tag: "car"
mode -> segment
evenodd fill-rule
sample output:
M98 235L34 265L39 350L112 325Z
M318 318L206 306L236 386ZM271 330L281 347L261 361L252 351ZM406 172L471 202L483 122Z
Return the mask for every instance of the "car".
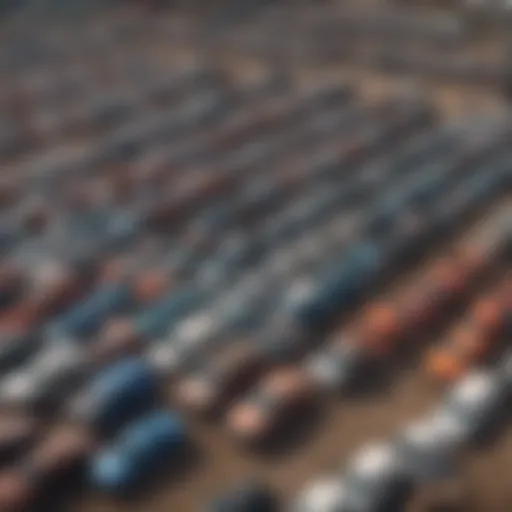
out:
M70 262L48 259L43 257L38 263L30 267L28 272L30 281L29 286L29 300L39 318L53 317L64 311L71 304L81 297L81 295L86 292L91 283L87 281L86 269L77 262Z
M368 360L363 348L357 345L350 343L350 340L342 338L328 341L328 345L307 358L305 362L305 366L313 381L317 387L323 391L334 393L344 392L357 381L364 377Z
M306 485L294 499L291 505L287 508L287 512L352 512L347 503L346 498L346 489L340 475L329 475Z
M395 190L386 195L368 210L365 215L364 228L364 232L371 236L381 236L385 233L388 234L392 233L396 221L406 208L407 203L407 199L403 192Z
M205 507L204 512L277 512L279 509L279 499L273 490L263 482L254 479L241 483L233 489L216 499Z
M103 365L119 358L137 354L145 345L144 341L137 332L131 317L127 315L125 316L117 316L107 321L99 332L90 343L88 343L86 349L88 357L97 365Z
M448 298L445 290L441 289L437 283L428 279L423 279L423 275L419 281L412 286L407 288L399 297L398 303L398 307L404 320L408 332L412 329L418 329L427 328L436 325L444 313L444 307L448 300Z
M75 475L79 477L83 476L87 461L96 449L96 440L88 429L74 424L62 424L56 426L43 436L41 440L26 454L21 463L24 473L29 476L31 482L41 493L56 486L58 490L62 483L63 479Z
M504 406L509 396L506 382L500 373L487 370L473 370L452 386L447 395L442 406L442 410L446 415L465 427L468 432L468 441L478 443L485 439L499 427L505 410Z
M324 140L326 136L338 136L348 133L349 129L359 125L362 120L361 113L361 106L356 103L351 103L347 105L341 105L335 109L330 108L326 109L320 108L310 119L308 123L307 130L303 135L298 137L297 141L312 142ZM312 174L324 179L337 174L340 169L334 168L328 164L325 166L325 162L319 161L319 165L315 165L316 170Z
M147 143L147 136L145 131L154 119L146 119L141 122L139 119L137 126L128 126L114 132L100 144L95 148L96 154L96 159L99 164L104 164L125 163L131 161L136 158L141 154Z
M257 313L260 315L259 319L263 324L256 337L260 346L266 357L274 363L282 363L295 361L303 355L305 350L309 348L314 340L314 332L304 327L304 326L297 317L285 310L283 311L279 302L276 304L272 293L268 296L268 303L263 305L266 309L261 310Z
M199 307L203 304L205 298L199 289L193 284L186 286L185 284L173 290L161 297L154 303L149 305L136 314L134 320L135 328L137 335L148 341L160 338L166 335L168 331L190 312Z
M408 505L419 510L466 510L471 502L471 497L468 492L468 485L464 477L462 459L460 455L468 441L468 432L465 426L454 420L442 411L437 411L428 417L406 428L397 442L399 451L408 474L414 479L415 489Z
M412 488L411 482L406 472L398 453L391 444L381 443L371 443L362 448L348 464L343 476L343 480L346 491L347 510L351 512L378 512L392 510L399 510L404 507L410 495Z
M4 465L13 461L18 458L30 448L37 439L40 430L36 420L28 414L20 413L9 413L0 422L0 464Z
M446 299L443 305L447 306L449 305L447 301L454 302L458 299L463 296L472 280L473 276L470 269L462 262L459 262L455 254L455 257L440 257L434 261L427 271L426 282L432 281L442 293Z
M6 405L46 411L58 408L69 393L76 389L90 374L92 368L80 347L72 343L57 342L43 346L27 364L19 369L14 369L3 378L0 384L0 401Z
M130 283L124 280L107 283L93 291L90 295L86 297L68 311L62 314L55 322L54 328L65 336L70 336L78 338L86 338L91 336L98 332L108 318L116 314L119 314L126 310L132 304L133 300Z
M491 166L491 169L486 169L486 173L478 174L465 183L464 186L465 190L469 197L472 205L479 207L486 205L495 198L497 194L501 193L505 178L504 174L500 171L503 167L508 169L509 157L506 157L503 163L498 162L495 166L496 172Z
M106 216L102 231L106 241L106 245L109 250L119 252L132 247L137 239L142 234L145 219L143 211L138 211L137 205L132 204L130 208L120 208Z
M315 290L311 297L301 304L296 317L305 328L309 329L324 325L333 315L345 312L352 307L362 296L375 277L379 274L382 257L379 247L372 243L367 243L363 241L351 247L349 251L341 261L335 261L322 272L318 284L315 283Z
M322 84L304 94L304 99L306 100L306 104L316 108L320 106L326 109L348 104L353 100L353 88L349 84L341 83L327 83Z
M428 354L426 358L425 367L426 373L434 380L444 384L455 382L469 371L478 354L483 353L482 348L486 343L479 334L471 329L465 329L457 332L457 340L456 344L447 343L438 347L434 347Z
M174 342L167 338L162 338L152 343L147 349L144 356L145 360L153 367L155 372L163 378L168 379L172 381L192 370L201 362L201 354L198 354L194 347L178 342Z
M416 485L424 485L453 477L457 472L461 451L465 444L466 438L466 428L448 416L434 413L405 427L394 442L407 474L411 476Z
M500 283L499 288L483 296L472 305L471 316L470 322L474 325L474 327L483 333L491 344L497 340L505 332L507 319L508 310L505 302L508 298L503 293L507 293L506 288L508 283L506 277L504 282Z
M381 301L383 302L374 302L365 307L361 316L356 322L356 338L358 343L374 354L386 355L393 351L395 347L399 342L403 341L407 332L407 325L401 311L391 302Z
M14 369L18 369L40 350L42 345L42 337L35 331L31 329L17 332L5 332L0 335L0 371L6 373Z
M460 268L469 268L473 276L480 276L485 272L493 265L500 261L505 254L510 243L510 236L500 229L496 231L489 229L489 233L487 233L485 238L473 240L471 242L458 247L455 252L460 264Z
M116 437L112 443L98 452L92 459L89 471L89 479L95 489L106 492L116 494L132 490L154 478L157 471L162 470L179 451L183 448L187 441L187 431L182 419L176 414L170 411L158 410L141 418L124 428Z
M467 319L455 326L449 333L445 343L438 347L434 348L427 359L426 367L429 374L436 379L443 381L449 381L455 379L464 373L471 367L485 360L494 352L506 329L506 311L501 305L498 294L491 294L478 299L473 305Z
M266 441L277 430L292 416L303 411L311 402L313 395L313 389L306 374L300 368L283 366L272 371L268 374L251 390L241 399L233 404L226 414L226 422L230 431L237 439L250 444Z
M27 237L43 235L50 225L55 214L51 207L45 199L38 195L31 195L29 191L27 196L14 211L15 221L19 230Z
M210 356L206 356L205 364L200 365L183 376L175 385L174 395L178 403L187 410L201 414L211 413L227 406L239 393L243 393L247 386L255 381L263 368L262 355L255 346L241 341L236 341L229 344Z
M66 411L70 418L90 426L92 430L101 433L108 433L116 430L135 417L153 407L160 397L160 377L152 366L142 359L135 357L128 357L115 362L104 368L82 388L75 394L71 396L66 406Z
M3 471L0 475L0 507L7 512L14 512L18 510L22 510L34 505L37 500L36 488L24 472L22 468L14 467Z

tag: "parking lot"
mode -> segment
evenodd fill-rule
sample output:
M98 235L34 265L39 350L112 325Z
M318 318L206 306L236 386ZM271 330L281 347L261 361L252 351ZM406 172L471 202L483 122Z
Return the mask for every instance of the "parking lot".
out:
M448 80L441 72L423 73L403 70L400 73L372 69L373 57L366 60L362 57L374 54L353 56L340 62L317 62L307 51L296 50L293 58L285 52L269 61L261 57L259 43L252 46L245 43L242 35L233 35L234 39L230 39L227 34L225 40L218 37L215 42L207 38L194 22L179 16L169 17L163 13L159 19L151 18L143 22L134 23L135 35L128 38L135 49L131 50L122 44L120 49L109 53L109 59L103 59L97 52L92 60L95 64L84 66L95 70L94 80L102 83L106 90L111 90L109 80L115 83L118 78L115 66L126 58L128 62L135 55L135 66L130 70L143 93L134 96L136 109L130 103L131 124L126 125L146 140L148 133L154 133L159 142L154 145L152 140L148 142L148 155L154 150L156 156L169 156L165 151L173 142L171 154L181 155L179 144L174 144L174 138L182 135L178 131L191 129L191 135L183 137L197 155L197 163L183 168L190 172L191 180L184 179L183 196L191 192L191 198L197 197L198 205L200 201L217 201L211 210L201 210L206 215L198 216L198 231L184 234L179 229L187 223L178 223L177 231L171 231L173 236L176 234L177 246L189 244L194 251L203 242L207 252L199 257L204 258L203 263L198 263L198 270L205 261L204 267L216 269L211 263L214 259L207 251L213 238L213 248L226 233L217 227L208 228L209 224L200 224L207 221L210 214L221 212L222 201L218 201L219 197L226 197L225 203L231 206L231 200L237 199L238 192L244 187L229 189L227 194L223 187L231 186L233 181L238 186L236 164L225 182L211 177L218 166L209 164L194 144L198 142L199 149L203 143L206 148L205 154L212 150L212 161L224 163L222 159L226 145L228 152L236 148L238 134L227 131L226 139L214 137L222 133L222 124L210 120L220 118L233 106L247 112L251 123L255 118L256 136L262 135L257 131L259 128L265 137L270 133L280 141L279 123L281 122L281 112L284 112L285 126L282 133L295 134L294 120L286 120L287 109L294 110L281 98L288 96L295 98L298 104L308 98L307 91L321 90L322 84L346 84L354 91L354 133L357 136L351 139L351 124L333 128L333 133L327 132L326 140L331 145L323 144L323 138L319 142L320 163L323 150L337 158L338 140L348 140L346 154L342 153L341 158L355 154L356 159L360 156L359 143L363 149L363 157L366 157L365 150L373 150L371 141L381 140L375 135L380 133L375 127L380 123L385 127L396 118L405 122L405 133L396 135L398 141L409 138L417 127L421 135L423 122L428 126L432 121L429 117L425 122L420 106L418 111L414 110L416 103L401 103L404 98L427 98L427 109L432 108L439 116L434 116L434 133L438 126L456 124L463 118L467 126L478 133L478 123L489 115L491 117L509 115L508 107L502 98L500 84L496 83L494 70L499 68L491 66L488 74L484 76L467 73L467 82L452 74ZM481 288L470 289L463 300L462 306L440 328L427 333L420 330L412 336L410 334L400 349L393 347L393 354L382 355L382 373L363 375L363 380L377 382L368 390L346 396L333 396L332 393L318 392L312 408L294 424L290 426L271 448L264 451L249 448L226 428L226 416L224 413L218 419L200 419L176 398L176 386L168 386L167 403L183 415L190 439L190 445L174 470L157 479L148 491L126 502L103 497L97 493L86 493L85 497L74 499L72 509L78 512L154 512L173 510L178 512L195 512L220 493L230 488L243 478L258 477L275 488L284 502L292 501L305 486L327 473L340 470L360 448L372 441L391 441L409 423L426 415L442 400L446 387L436 382L427 374L425 357L428 348L442 342L451 336L450 325L463 318L473 296L476 297L505 280L510 271L510 259L505 258L498 264L486 263L485 274L489 282L484 282ZM29 131L31 137L36 133L35 144L28 150L5 159L6 176L11 176L14 182L26 169L32 169L32 166L46 167L41 164L47 160L41 157L47 150L63 148L76 158L83 149L86 155L90 148L98 148L107 155L97 159L103 165L104 160L107 178L103 182L100 174L98 182L91 186L93 199L100 198L104 186L106 191L110 178L112 183L123 185L124 167L129 168L127 160L120 159L119 163L114 155L111 162L108 151L125 151L130 154L130 148L121 144L118 147L115 139L98 130L104 128L102 119L89 119L89 108L68 111L73 113L68 118L66 109L61 109L59 123L52 124L52 116L47 124L42 121L37 130ZM464 451L461 469L465 500L461 509L467 512L508 512L512 510L512 489L510 485L510 467L512 462L512 429L505 427L500 434L491 444L481 448L469 448ZM512 203L510 202L510 188L503 189L493 193L493 204L481 204L466 219L463 217L456 222L457 231L438 243L436 239L422 248L420 260L402 272L400 266L381 283L379 274L379 286L366 297L364 304L382 299L393 301L403 287L413 286L428 268L429 262L437 261L435 257L451 256L456 242L464 245L466 239L471 246L472 239L491 229L493 221L501 214L507 226L512 223ZM205 130L200 120L197 124L201 129L197 128L192 121L190 129L187 116L177 130L164 116L175 108L179 114L182 99L178 99L170 110L158 103L162 98L149 99L153 84L145 81L145 72L150 78L152 73L157 79L160 72L161 76L173 77L177 69L182 66L192 69L194 66L214 68L216 71L221 70L223 79L229 78L219 86L219 90L227 92L226 97L207 96L204 103L208 109L210 100L215 108L205 122ZM329 197L328 183L331 175L319 177L325 167L318 165L311 173L313 182L304 185L303 179L311 179L307 166L309 154L307 139L303 147L297 144L283 164L279 160L277 165L272 161L257 171L274 180L270 182L291 195L291 205L311 190L316 206L321 211L323 204L318 198ZM141 200L140 203L133 203L142 210L150 228L162 239L162 233L181 216L188 219L189 212L184 201L172 190L174 185L169 179L171 173L182 170L179 164L167 165L162 174L154 173L150 157L148 165L142 157L137 185L143 187L155 178L155 181L170 173L163 178L162 191L148 187L151 199L149 206ZM94 370L104 364L103 356L108 362L127 353L140 352L146 348L137 336L130 337L129 335L109 338L104 327L113 316L115 321L117 312L106 309L103 319L92 336L88 334L97 343L92 346L91 354L87 353L95 365ZM263 100L261 102L262 115L268 124L259 125L258 112L254 113L249 86L277 72L288 81L288 94L276 93L277 102L271 89L262 93ZM139 319L139 308L146 312L147 303L161 289L156 285L152 288L151 280L147 289L143 286L138 288L137 306L127 309L132 319ZM106 267L116 279L116 259L107 260L111 253L127 255L123 251L130 253L123 244L127 242L121 237L114 242L120 246L101 252L103 249L97 249L105 259L105 276L110 276ZM276 273L281 288L274 286L276 294L282 293L285 298L289 281L298 278L293 267L293 259L285 260L285 268ZM351 313L348 318L335 315L330 319L329 341L335 332L343 332L360 318L360 310ZM354 166L356 184L362 188L369 205L379 204L380 190L366 187L365 177L359 185L358 176L365 176L366 165ZM467 52L477 54L486 61L499 63L501 55L495 42L481 44ZM86 249L94 248L94 240L79 236L78 231L69 235L70 242L65 238L58 238L57 253L83 241ZM141 257L142 262L127 268L135 268L145 277L148 263L145 259L150 251L144 252L146 246L130 239L133 244L134 259ZM325 246L314 247L315 257L322 262L319 266L331 264L333 260L327 258L330 249L329 236L323 234ZM168 335L171 342L178 334L168 325L161 334L160 324L156 322L150 336L152 342ZM31 260L29 257L32 245L15 247L13 254L19 257L24 268L30 268ZM459 197L457 194L443 196L451 193L449 187L439 192L439 207L450 213L450 198L455 202ZM194 275L195 270L183 270L183 276L173 267L173 277L184 282L200 282ZM192 97L207 88L199 81L184 92L183 98ZM306 138L315 134L307 131L313 125L313 117L297 120L297 127L304 123ZM30 313L21 307L21 316L14 319L28 329ZM77 171L78 183L83 185L84 189L91 185L84 170ZM345 232L332 231L349 246L352 242L349 226L347 235ZM318 128L329 130L329 117L319 115ZM339 97L333 101L334 112L338 109L345 115L345 106ZM389 140L384 138L384 153L394 147L394 135ZM82 195L70 185L65 194L77 194L72 196L80 202ZM437 198L429 196L429 214L435 212ZM165 201L170 198L183 207L184 213L178 208L175 210ZM272 241L270 247L282 242L277 234L274 239L269 237L274 233L269 227L268 236ZM190 116L201 114L200 106L192 105ZM432 172L433 175L440 165L435 162L423 172ZM358 201L345 212L348 215L358 211ZM5 311L7 314L2 317L5 326L9 325L9 314L17 309ZM249 159L264 150L256 146L255 154L249 152ZM408 234L406 223L400 224L405 231L399 231L405 237ZM136 235L142 238L146 233L139 233L143 228L135 227ZM235 220L229 229L239 228L235 210ZM398 102L385 106L390 98L399 98ZM260 335L259 329L253 327L249 334ZM125 130L120 132L127 136L128 143L132 132ZM233 278L235 284L242 280L241 274ZM419 506L410 510L419 512L427 510ZM503 237L510 242L510 229ZM318 150L314 144L311 146L311 154ZM128 326L135 330L135 320ZM367 120L359 124L358 116ZM249 269L244 276L259 268ZM270 345L268 354L275 355ZM36 179L34 187L42 187ZM341 182L334 181L342 191ZM476 356L474 358L475 365L480 366ZM399 188L403 184L398 180L396 187ZM392 204L397 197L390 195ZM146 284L142 279L135 285ZM369 136L370 144L363 145ZM113 141L111 147L103 143ZM23 114L18 114L18 119L24 119ZM149 127L146 134L144 121ZM411 134L406 131L410 123ZM120 197L123 197L123 189L120 188ZM387 184L387 178L382 182L382 186ZM300 19L307 20L307 13ZM363 215L371 210L363 209ZM104 47L99 43L100 53ZM6 90L12 83L5 84ZM211 249L216 258L218 253ZM468 174L473 170L470 164ZM290 259L289 253L282 253ZM212 275L205 272L205 278ZM212 90L220 84L216 82ZM398 133L402 124L398 123ZM261 217L265 219L265 209ZM277 221L278 217L268 217ZM107 263L112 263L112 271ZM414 344L420 347L409 348ZM490 355L496 356L499 350ZM239 45L235 44L239 36ZM92 161L97 162L93 154ZM51 425L57 417L51 419ZM460 179L465 179L463 172ZM229 190L236 190L230 195ZM41 182L44 184L44 173ZM301 226L298 229L302 236ZM318 109L321 114L322 105ZM157 274L157 278L165 274ZM323 335L319 335L316 343ZM179 255L174 247L172 250ZM163 113L163 119L158 116ZM152 238L148 237L151 245ZM68 204L64 208L71 208ZM368 175L371 180L374 176ZM300 366L300 362L294 364Z

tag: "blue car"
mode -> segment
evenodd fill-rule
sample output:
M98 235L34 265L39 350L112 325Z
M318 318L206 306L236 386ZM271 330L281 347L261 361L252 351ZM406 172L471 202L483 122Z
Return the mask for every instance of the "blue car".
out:
M154 477L155 472L162 470L184 446L187 440L187 434L186 429L180 417L170 411L156 411L123 429L111 446L98 453L91 463L90 476L93 486L109 493L122 493L138 487Z
M68 406L71 417L81 420L101 433L115 431L133 418L147 410L155 404L159 397L159 376L154 368L142 360L135 358L129 358L120 361L102 370L76 397L72 398Z

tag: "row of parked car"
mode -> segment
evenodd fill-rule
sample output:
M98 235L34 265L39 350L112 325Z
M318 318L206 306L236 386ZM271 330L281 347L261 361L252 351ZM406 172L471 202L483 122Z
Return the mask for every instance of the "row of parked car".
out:
M89 272L63 275L66 279L54 281L61 273L48 272L50 284L66 284L57 295L34 295L16 258L5 271L4 316L5 350L1 358L7 372L0 381L0 395L4 408L10 412L5 445L6 457L11 460L36 441L35 447L5 476L5 501L17 506L41 485L89 456L99 444L104 446L93 460L92 481L98 487L115 493L130 487L186 443L186 427L175 413L157 412L163 390L161 377L170 377L175 406L195 412L225 411L228 428L239 438L249 442L271 436L284 418L314 398L313 376L325 378L312 368L311 377L292 363L319 343L323 327L358 300L365 299L373 285L395 269L413 261L440 236L454 234L470 213L501 193L510 183L506 140L498 137L509 129L499 123L468 133L465 126L436 131L417 103L400 103L379 108L396 114L389 124L364 124L366 145L350 133L340 159L337 153L319 168L337 180L336 163L355 166L359 159L377 153L361 173L345 171L342 181L326 181L341 196L348 187L345 203L315 190L314 183L290 200L292 226L271 239L268 257L241 266L241 290L225 281L221 288L202 288L203 276L191 281L184 276L166 280L161 273L139 280L148 267L128 264L120 255L133 253L130 244L117 251L100 272L88 265ZM435 265L428 284L438 275L440 289L432 291L436 306L439 293L457 293L510 249L509 214L507 210L489 239L463 247L455 258L456 266ZM342 343L349 358L361 348L380 355L383 341L391 343L388 333L396 333L395 320L380 309L369 307L368 320L362 322L361 343ZM38 438L37 422L23 416L37 413L50 418L61 409L74 425ZM402 148L381 156L371 141L389 151L382 141L393 141L398 128L428 126ZM16 309L43 297L30 322L15 315ZM253 225L250 236L264 235L276 224L270 216L257 230ZM304 244L308 237L320 233L320 239L333 245ZM372 193L376 183L389 187L389 193ZM76 276L84 278L81 296L77 288ZM275 265L274 251L281 251L283 261ZM146 350L147 358L125 357ZM70 291L79 300L69 308ZM427 313L431 302L415 306ZM347 214L354 217L347 232ZM262 278L267 273L277 286ZM153 235L160 239L170 236L166 233ZM210 305L224 305L220 311Z
M461 468L461 454L472 444L481 442L509 417L507 413L510 401L510 376L501 365L493 370L474 370L459 379L448 391L440 406L422 419L408 426L390 443L377 443L363 447L353 459L341 471L314 483L303 492L291 509L304 512L401 510L414 487L425 486L429 489L428 499L433 506L438 499L445 506L457 506L461 509L470 505L470 500L459 489L455 495L452 491L451 503L447 503L448 495L435 494L435 484L457 481Z
M508 143L512 127L508 118L473 118L448 126L426 98L400 95L369 103L346 84L330 83L302 92L274 73L254 85L244 85L217 69L155 69L127 44L141 40L140 24L131 22L110 33L86 26L67 47L68 32L37 35L5 45L0 65L15 77L4 98L14 109L6 120L5 161L31 149L11 138L13 125L37 141L32 160L0 178L0 460L0 511L39 506L42 494L63 494L66 480L76 473L93 488L117 495L133 490L193 444L184 415L213 416L241 443L260 444L289 426L289 420L315 402L318 393L343 388L365 365L383 361L493 269L495 262L510 257L510 210L497 219L490 236L459 247L445 260L434 262L412 295L395 303L370 301L353 331L328 335L331 326L344 320L397 272L418 262L436 243L456 235L464 223L510 189L512 156ZM257 511L275 502L252 487ZM248 510L237 501L218 510ZM43 69L41 81L38 72L25 77L26 67ZM77 150L67 146L76 137L85 145ZM57 147L47 155L39 152L42 147ZM112 55L102 66L101 51Z
M392 7L388 5L378 6L370 10L354 9L339 2L331 2L321 5L303 4L292 13L283 5L276 5L260 10L260 15L246 18L242 28L228 16L217 32L213 31L213 40L221 49L239 52L274 63L289 64L336 65L342 64L396 74L400 74L461 84L501 85L510 81L510 71L507 64L507 43L504 37L495 35L482 43L482 34L475 36L474 25L469 18L459 13L430 9L410 9L403 5ZM492 38L494 51L486 51ZM211 45L211 39L205 39L204 44ZM475 46L483 49L475 51Z
M502 281L484 295L475 299L465 317L453 327L446 340L434 349L433 353L428 356L426 364L426 369L432 377L443 382L449 382L465 372L470 367L491 357L505 340L511 327L510 304L511 299L510 286L510 277L505 275Z
M221 102L211 90L189 97L184 91L215 88L211 74L186 71L180 76L161 68L155 55L161 43L175 28L172 16L163 16L157 21L131 12L116 19L111 16L102 21L91 20L65 28L56 23L47 31L33 23L27 31L20 28L6 31L5 43L0 54L0 68L8 79L2 84L0 97L5 108L0 123L0 156L8 160L35 152L37 163L46 149L55 147L54 141L96 138L125 125L133 125L127 131L137 132L139 124L157 125L167 132L182 130L178 112L163 117L160 110L183 103L183 115L188 119L192 114L225 108L230 95ZM290 14L278 2L253 21L254 30L245 29L242 35L223 28L221 34L232 48L254 47L273 61L281 54L280 62L293 58L292 52L309 55L316 61L325 59L337 62L355 52L354 59L372 67L481 82L500 82L510 78L506 67L488 60L475 60L472 55L454 50L432 51L432 46L464 47L470 39L464 20L448 15L430 19L399 9L391 12L387 10L355 15L332 6L300 8L289 24L279 23ZM206 47L214 47L218 36L214 32L198 29L197 39ZM369 42L373 49L356 53ZM256 41L244 41L254 33ZM401 44L405 37L408 45Z
M506 0L452 0L448 1L442 0L436 4L441 7L446 7L452 10L456 9L463 14L471 14L496 16L501 17L506 16L509 12L510 7ZM425 4L422 0L399 0L398 4L410 6L420 6Z
M244 482L216 500L205 511L286 510L305 512L347 512L403 510L406 505L414 503L422 511L450 507L449 510L464 510L471 505L472 496L464 481L464 457L469 446L485 443L498 433L509 420L511 373L511 353L504 353L490 369L472 368L468 361L465 371L452 376L453 380L440 405L424 417L409 424L389 442L372 442L362 448L338 470L329 473L308 484L290 504L285 505L276 490L261 481ZM488 328L487 334L495 337L499 324L502 329L499 339L508 342L511 334L509 281L495 284L493 297L500 297L504 322L486 308L486 313L474 317L475 332L482 333L482 328ZM355 373L344 370L351 356L340 359L325 358L322 375L329 375L327 390L331 391L346 390L347 377L353 377ZM437 315L432 314L431 319L446 312L447 301L464 291L456 284L448 287L442 301L436 303ZM358 353L349 345L339 343L338 353L353 354ZM434 313L434 308L422 310ZM423 319L428 326L429 321L424 315ZM460 285L464 281L452 280ZM328 364L330 372L325 371Z
M374 441L364 446L338 470L332 471L307 484L291 503L285 505L276 490L261 481L243 482L204 509L213 512L250 511L255 510L271 512L283 509L298 512L349 512L403 510L411 501L423 511L446 507L452 510L464 510L471 506L471 496L463 477L464 457L471 446L478 446L499 432L509 418L511 374L511 359L509 354L503 357L493 369L473 369L458 379L446 392L440 404L424 417L409 424L390 441Z

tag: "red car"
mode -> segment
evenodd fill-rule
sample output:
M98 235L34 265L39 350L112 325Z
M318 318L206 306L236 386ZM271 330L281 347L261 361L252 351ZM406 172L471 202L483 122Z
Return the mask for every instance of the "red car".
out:
M249 443L253 442L264 441L290 417L303 410L311 403L314 387L304 370L294 367L282 367L271 372L241 401L235 404L228 413L226 419L229 430L238 438Z

